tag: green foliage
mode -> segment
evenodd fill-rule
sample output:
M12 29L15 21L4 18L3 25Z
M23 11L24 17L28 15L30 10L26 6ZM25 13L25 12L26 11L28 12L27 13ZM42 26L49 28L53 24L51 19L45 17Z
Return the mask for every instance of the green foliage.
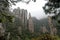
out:
M11 18L12 19L13 18L9 12L9 4L8 0L4 0L6 1L3 0L1 2L0 0L1 5L0 6L0 22L4 22L8 21L12 22Z
M6 27L5 25L6 29L5 32L6 30L6 37L10 31L10 36L12 39L11 40L15 38L16 36L16 39L19 34L18 31L18 27L15 22L16 21L12 22L8 21L5 23ZM10 18L9 17L9 19L10 19Z
M60 38L58 36L54 36L49 34L43 34L39 35L39 36L35 38L31 38L31 40L60 40Z
M57 14L60 13L60 12L57 11L60 11L56 9L60 8L60 1L58 0L49 0L45 5L43 8L46 14L48 14L46 13L53 14L51 13ZM58 12L59 13L57 13L57 12Z
M12 22L13 16L9 16L6 14L7 15L3 15L1 12L0 16L1 14L0 18L0 22L8 22L6 21Z
M55 3L59 3L60 1L60 0L48 0L51 2Z

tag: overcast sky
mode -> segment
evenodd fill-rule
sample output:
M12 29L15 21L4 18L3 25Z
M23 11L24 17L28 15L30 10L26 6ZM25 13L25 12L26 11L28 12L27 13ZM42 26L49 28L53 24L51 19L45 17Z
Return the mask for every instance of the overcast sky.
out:
M44 12L42 7L45 5L46 1L44 0L37 0L35 3L32 1L28 4L20 2L15 5L17 6L12 6L13 9L19 7L22 9L27 9L27 11L31 13L32 17L37 17L35 18L40 19L46 17L47 17Z

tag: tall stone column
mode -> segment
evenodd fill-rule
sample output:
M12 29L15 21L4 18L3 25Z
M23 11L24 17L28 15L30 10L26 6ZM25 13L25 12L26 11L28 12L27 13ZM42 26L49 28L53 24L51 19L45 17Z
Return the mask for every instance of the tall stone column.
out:
M28 21L29 25L29 31L32 33L34 33L34 26L31 16L30 12L29 14L29 23Z
M22 9L21 19L22 23L22 27L24 31L27 30L27 10Z
M54 27L52 20L50 16L48 16L48 20L49 24L50 32L51 35L54 35L53 29Z

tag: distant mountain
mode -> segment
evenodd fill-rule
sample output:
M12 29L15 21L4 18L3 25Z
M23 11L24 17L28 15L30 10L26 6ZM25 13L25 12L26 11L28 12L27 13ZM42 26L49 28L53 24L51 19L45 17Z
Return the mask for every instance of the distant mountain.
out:
M39 32L40 27L39 20L34 17L32 17L33 22L34 24L35 32Z
M44 25L47 29L47 30L51 30L49 29L48 18L44 18L39 20L37 18L33 17L32 18L34 24L35 30L35 32L40 32L41 27Z
M40 29L43 25L44 24L46 28L47 26L47 29L49 29L48 26L49 26L48 23L48 18L46 18L39 20L34 17L32 17L33 23L34 23L35 31L36 32L40 32Z

